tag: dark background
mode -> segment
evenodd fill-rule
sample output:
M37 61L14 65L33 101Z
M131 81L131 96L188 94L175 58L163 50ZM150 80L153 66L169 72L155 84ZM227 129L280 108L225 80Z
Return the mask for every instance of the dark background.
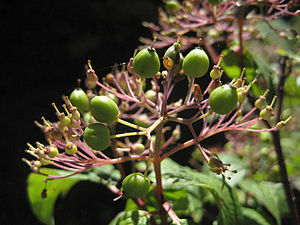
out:
M87 60L91 59L94 68L100 76L108 72L107 68L115 63L125 62L132 56L134 49L140 44L138 37L143 36L151 38L150 32L141 26L142 21L157 22L157 9L163 2L159 0L97 0L83 1L76 0L44 1L31 0L27 1L17 2L1 1L0 5L2 44L1 52L3 56L1 62L2 72L0 85L1 91L1 157L0 224L32 224L40 224L35 218L29 206L26 194L26 180L30 170L20 159L27 156L24 152L27 142L44 141L43 133L32 122L39 119L43 116L50 120L55 120L55 115L51 102L62 104L61 98L63 94L67 95L77 84L76 80L82 77ZM55 210L56 224L107 224L123 205L125 201L112 202L114 196L102 186L86 182L81 182L72 189L66 199L59 199Z

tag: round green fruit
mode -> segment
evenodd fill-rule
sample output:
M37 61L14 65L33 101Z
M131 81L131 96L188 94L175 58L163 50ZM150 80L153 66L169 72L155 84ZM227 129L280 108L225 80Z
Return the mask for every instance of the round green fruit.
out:
M207 55L203 49L197 47L189 52L184 59L182 65L184 73L188 76L193 77L197 77L197 78L201 77L207 73L209 66L209 59Z
M229 85L224 85L217 88L212 91L209 97L209 104L212 110L213 111L219 114L226 114L230 112L234 109L235 109L238 101L238 97L236 89L232 87Z
M122 183L122 186L123 192L126 197L137 198L145 196L148 192L150 187L150 180L141 173L135 172L137 173L133 173L125 177Z
M89 147L95 150L103 150L109 147L110 145L110 132L107 126L104 125L99 123L94 123L87 126L84 131L83 138Z
M151 78L156 75L160 68L160 61L155 49L149 47L142 50L134 57L132 65L133 67L134 72L138 74L140 77L145 78Z
M78 88L72 91L69 98L73 106L77 107L77 108L80 112L84 112L89 111L89 102L88 97L84 91L82 89Z
M117 118L119 113L119 112L117 104L110 98L106 96L94 96L90 101L90 108L92 115L97 121L107 123L111 123L118 119Z

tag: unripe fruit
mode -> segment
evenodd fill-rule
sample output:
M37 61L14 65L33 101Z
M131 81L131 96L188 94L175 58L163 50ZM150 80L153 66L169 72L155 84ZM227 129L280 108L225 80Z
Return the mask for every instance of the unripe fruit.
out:
M238 101L239 103L243 103L246 99L248 93L247 92L245 89L246 88L241 87L237 89L238 97Z
M148 192L150 187L150 182L149 178L145 177L142 173L133 173L124 178L122 185L123 192L126 197L137 198L145 196Z
M117 118L119 113L118 107L114 101L110 98L106 96L96 96L92 98L90 102L90 109L93 116L97 121L107 123L111 123L118 119Z
M167 1L165 6L167 11L171 13L173 13L179 10L180 9L180 5L179 5L178 1L174 0L169 0Z
M110 145L110 132L108 128L104 125L99 123L95 123L88 125L85 129L83 134L83 138L89 147L95 150L103 150L109 147Z
M59 118L61 126L65 127L69 125L70 125L71 122L70 117L63 115Z
M57 147L55 146L51 146L49 147L49 151L48 155L50 158L54 158L58 153L59 152Z
M236 89L228 85L224 85L217 88L212 91L209 97L209 104L212 110L213 111L219 114L226 114L232 111L236 106L238 101L238 97Z
M273 115L273 111L272 107L268 106L264 109L262 111L261 109L260 116L261 118L265 120L269 120L272 116Z
M76 106L79 111L82 112L89 111L89 102L88 97L85 92L81 89L76 89L72 91L69 98L72 104L72 105Z
M211 71L210 73L210 77L215 80L220 78L221 74L221 68L219 66L215 65Z
M193 77L202 77L208 71L209 65L209 59L207 55L203 49L197 47L188 53L186 57L184 58L182 66L183 68L184 73L188 76Z
M134 57L132 65L133 67L134 72L138 74L140 77L145 78L151 78L156 75L160 68L160 61L158 56L154 48L149 47L142 50Z
M176 42L177 43L175 43L167 49L164 55L164 57L169 57L173 62L173 66L172 71L173 73L177 73L182 69L182 65L184 57L183 56L180 52L180 44Z
M74 155L77 151L78 149L76 145L70 142L68 142L65 147L65 150L66 154L70 155Z
M263 96L260 96L259 99L256 100L254 106L255 104L255 107L259 109L262 108L266 100L267 99Z
M52 162L48 159L42 158L40 158L41 165L46 166L44 165L49 165L50 162Z

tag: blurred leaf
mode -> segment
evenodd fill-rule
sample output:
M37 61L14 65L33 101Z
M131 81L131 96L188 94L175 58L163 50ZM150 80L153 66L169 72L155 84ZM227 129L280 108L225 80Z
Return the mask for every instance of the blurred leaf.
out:
M278 36L279 32L275 32L268 26L266 22L262 21L260 21L255 25L258 30L259 30L260 34L264 39L264 43L267 45L271 45L276 52L273 52L282 55L287 56L298 61L300 61L300 56L298 51L299 51L300 44L299 40L288 32L284 33L289 36L289 39L282 38L279 34ZM299 18L296 17L294 18L288 22L283 19L278 19L270 21L269 22L272 27L281 31L283 27L286 30L297 28L299 29Z
M240 65L240 58L238 54L234 51L230 49L226 49L221 53L225 56L224 57L221 62L221 66L224 71L230 79L239 78L241 74L242 71ZM256 68L256 66L252 56L249 51L245 50L243 53L246 71L245 73L248 82L253 80L254 79L254 75Z
M131 211L123 211L116 215L116 217L108 224L111 225L150 225L150 216L148 212L140 210L135 210Z
M170 159L165 159L161 165L162 169L162 173L164 188L186 188L191 185L194 185L206 189L210 191L214 197L217 205L219 209L219 224L240 224L241 218L241 210L237 198L235 191L227 184L224 185L223 190L222 188L223 184L222 181L215 177L200 173L197 171L180 165ZM149 177L154 183L156 178L152 172Z
M252 225L271 225L262 215L253 209L249 208L244 208L243 206L242 211L242 213L244 217L244 219L243 224Z
M187 187L188 197L188 215L192 217L193 221L197 223L200 223L201 220L203 215L203 204L201 200L202 200L203 196L202 197L203 192L201 192L197 186L192 186L192 185Z
M93 168L83 173L70 177L58 180L51 180L47 182L47 196L44 200L41 195L45 185L44 179L46 177L38 174L31 173L27 180L27 191L29 199L32 209L34 213L41 222L51 225L55 224L53 216L54 208L56 200L60 195L66 196L71 187L75 185L78 181L83 180L87 180L93 182L102 184L106 186L115 185L117 184L121 177L119 171L115 169L113 165L107 165L99 167ZM45 168L41 168L40 171L46 174L58 176L66 176L72 173L62 170Z
M131 199L133 198L128 198L126 202L125 209L125 211L129 212L127 211L137 210L139 209L138 205Z
M223 153L218 154L218 155L222 162L227 164L228 162L230 165L230 169L239 171L235 174L230 175L231 179L227 181L228 184L232 186L234 186L238 184L241 180L243 180L247 173L248 168L247 167L247 163L241 158L240 158L235 154L223 152Z
M244 180L239 183L242 189L246 190L247 191L253 195L256 199L256 200L266 207L276 220L277 224L280 224L281 220L281 214L280 212L282 209L284 201L280 200L280 195L279 197L280 190L283 187L280 187L275 183L263 181L257 181L251 180L247 179L249 180Z
M298 97L299 99L300 95L300 84L297 84L296 77L292 76L288 76L286 80L285 79L284 90L286 95L293 97Z

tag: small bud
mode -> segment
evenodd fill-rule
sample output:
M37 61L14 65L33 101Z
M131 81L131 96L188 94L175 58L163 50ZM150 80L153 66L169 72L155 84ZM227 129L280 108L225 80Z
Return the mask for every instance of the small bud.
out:
M292 116L288 117L289 118L284 121L281 121L276 124L276 128L279 129L281 129L285 127L287 123L291 118L291 117Z
M218 66L214 65L214 66L210 73L210 77L215 80L219 79L221 76L221 68Z
M138 155L142 154L145 150L145 146L143 144L139 143L136 143L131 146L130 147L130 153L133 154Z
M266 100L266 96L265 98L266 95L269 91L269 89L267 89L264 94L265 95L260 96L259 99L256 100L254 105L255 105L256 108L261 109L263 106Z
M175 139L176 141L180 139L181 135L181 132L180 127L178 124L175 129L172 131L172 135Z
M260 117L265 120L268 120L274 115L272 105L273 107L273 103L274 104L277 97L278 96L274 96L272 101L270 105L266 106L266 108L262 110L261 109L260 116Z
M273 108L269 106L268 105L265 109L261 110L260 115L261 118L265 120L269 120L272 116L273 110Z
M237 89L238 97L238 101L239 103L243 103L246 99L248 93L247 92L245 89L246 88L241 87Z
M168 71L164 70L164 72L163 70L161 74L163 79L166 79L168 74Z
M151 101L155 103L156 101L156 95L157 97L156 91L155 91L151 89L145 92L145 97Z

